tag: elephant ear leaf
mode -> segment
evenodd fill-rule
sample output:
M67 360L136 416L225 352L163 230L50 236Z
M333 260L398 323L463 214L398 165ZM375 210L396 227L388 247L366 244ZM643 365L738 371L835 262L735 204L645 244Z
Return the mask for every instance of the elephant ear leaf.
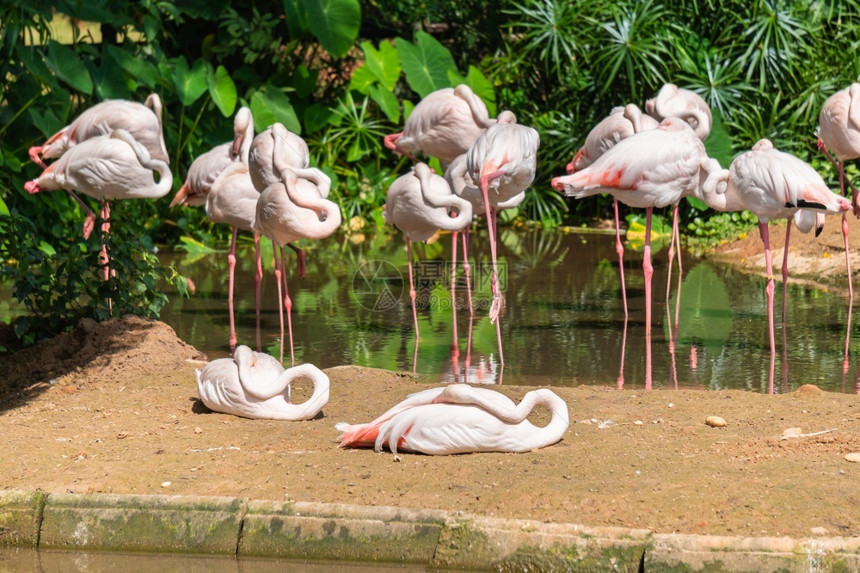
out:
M402 38L395 38L395 44L406 79L411 89L423 97L436 90L451 86L448 76L449 70L457 71L456 65L449 51L434 38L425 32L420 31L416 33L416 43L412 44Z
M49 40L47 51L46 63L53 73L61 80L80 93L91 94L95 88L89 72L75 51L53 40Z
M219 65L214 72L209 74L209 92L214 102L224 117L231 116L236 107L237 99L237 89L235 83L224 66Z
M174 68L172 78L181 102L185 106L191 106L208 88L208 76L206 62L201 59L196 60L192 68L190 70L184 56L181 56L174 61Z
M335 58L341 58L347 53L357 39L361 20L361 10L358 0L302 0L301 3L307 17L308 26L313 34L324 48Z

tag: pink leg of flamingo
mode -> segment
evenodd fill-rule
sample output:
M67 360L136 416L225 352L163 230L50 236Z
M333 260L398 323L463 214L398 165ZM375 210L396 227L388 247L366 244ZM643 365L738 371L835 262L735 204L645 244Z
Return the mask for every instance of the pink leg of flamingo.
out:
M783 257L782 265L783 293L782 316L782 321L784 325L786 321L787 307L788 256L789 250L790 233L792 226L792 219L788 219L786 227L786 232Z
M291 315L292 303L289 293L288 287L288 283L286 275L286 260L283 248L280 249L282 263L284 292L283 305L286 310L289 335L290 352L291 360L291 366L295 366L294 343L292 329Z
M624 249L623 244L620 238L620 227L619 204L617 199L614 199L614 209L616 236L616 250L619 262L619 269L621 284L622 296L625 320L625 324L628 316L628 306L626 292L626 288L624 272L624 265L623 261Z
M228 254L228 304L230 331L229 340L228 341L231 353L235 350L237 343L237 338L235 326L234 309L234 284L236 261L235 250L238 233L238 228L233 226L233 230L230 248Z
M767 277L766 292L768 307L769 338L771 353L770 377L769 382L768 392L773 394L773 378L774 372L775 350L774 308L773 305L774 292L775 288L772 265L772 261L769 238L769 227L768 223L759 222L760 234L765 247L765 257Z
M481 176L480 181L484 204L488 220L488 228L490 237L491 259L493 268L492 272L491 287L493 294L493 299L490 310L490 317L491 323L497 323L497 336L500 364L502 367L504 363L500 326L498 323L502 304L502 297L498 282L497 254L496 253L496 237L493 213L493 208L489 201L488 190L489 184L491 180L504 174L504 172L500 170L495 172Z
M417 314L416 298L417 294L414 285L412 262L411 241L406 238L407 252L408 274L409 278L410 288L409 292L410 296L413 313L413 320L415 333L416 349L417 351L417 344L420 338Z
M263 273L261 253L260 235L256 233L254 235L256 258L255 285L255 299L256 321L256 333L257 351L262 352L261 325L261 314L260 310L261 292Z
M651 283L653 275L653 268L651 260L651 245L652 207L646 208L646 226L645 241L643 261L643 272L645 279L646 319L645 331L646 335L646 361L645 384L646 390L652 389L652 366L651 343Z
M456 365L456 360L459 355L458 343L457 320L456 286L457 266L457 250L458 232L454 231L452 234L452 252L450 297L451 297L453 337L452 344L452 359Z

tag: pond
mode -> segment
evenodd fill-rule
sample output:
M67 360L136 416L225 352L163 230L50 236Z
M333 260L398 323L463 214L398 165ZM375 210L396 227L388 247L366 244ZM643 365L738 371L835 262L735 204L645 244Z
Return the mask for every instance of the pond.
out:
M495 327L489 322L490 283L489 248L486 234L472 233L469 249L474 315L470 320L465 279L460 262L454 288L455 314L451 296L451 235L444 235L430 244L414 244L420 338L416 351L404 240L398 232L375 236L353 233L301 245L307 252L307 278L298 279L291 250L287 259L296 363L310 362L321 368L349 364L419 373L425 381L571 386L593 384L632 388L645 388L646 350L642 255L628 244L624 262L630 316L625 323L614 234L505 230L501 232L499 251L501 285L506 301L501 320L505 366L500 367ZM692 388L787 392L809 382L835 392L858 392L857 344L852 340L845 362L846 297L789 284L787 317L782 323L782 286L776 285L777 356L770 356L764 279L684 254L680 302L676 299L677 265L667 306L668 254L658 243L654 245L653 330L651 343L653 388ZM187 299L173 296L161 316L180 336L212 358L229 356L228 331L226 252L162 254L195 283L197 293ZM250 236L240 240L236 278L236 317L239 343L255 347L254 250ZM262 290L262 336L264 349L277 357L280 337L276 286L271 269L271 245L263 245L266 268Z

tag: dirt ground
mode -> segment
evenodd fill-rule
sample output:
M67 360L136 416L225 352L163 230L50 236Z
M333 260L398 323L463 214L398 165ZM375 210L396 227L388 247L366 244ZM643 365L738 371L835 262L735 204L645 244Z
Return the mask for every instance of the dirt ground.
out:
M827 217L824 229L817 238L812 232L804 234L793 228L790 236L788 269L790 282L804 283L814 287L837 291L847 295L846 262L841 217ZM742 239L719 246L708 257L714 260L728 262L745 271L765 275L765 258L763 245L759 232L756 228ZM784 220L772 222L770 226L770 238L775 278L780 283L784 248L786 225ZM860 221L850 215L846 219L849 226L849 251L851 255L851 270L854 275L860 268Z
M76 331L14 354L0 355L0 423L7 455L0 456L0 488L54 492L228 495L261 499L348 503L456 510L485 515L546 521L648 528L656 531L764 536L860 535L860 464L849 461L845 455L860 452L860 396L827 393L806 385L791 394L769 396L741 391L654 390L649 392L588 386L554 389L569 405L571 425L560 443L529 454L475 454L441 457L338 449L335 422L367 422L409 394L427 386L411 375L350 366L329 369L332 398L319 417L306 423L251 420L210 412L198 399L193 370L205 364L205 357L177 337L169 325L126 316L102 324L82 323ZM844 284L844 262L839 221L833 219L819 238L793 233L791 275L835 289ZM762 246L757 232L741 241L720 247L713 256L756 273ZM771 232L779 265L784 229L782 225ZM528 388L505 386L497 389L518 401ZM854 253L860 252L860 224L851 219ZM725 418L725 428L705 425L708 415ZM311 389L293 386L294 401L303 401ZM534 423L546 422L547 412L535 413Z

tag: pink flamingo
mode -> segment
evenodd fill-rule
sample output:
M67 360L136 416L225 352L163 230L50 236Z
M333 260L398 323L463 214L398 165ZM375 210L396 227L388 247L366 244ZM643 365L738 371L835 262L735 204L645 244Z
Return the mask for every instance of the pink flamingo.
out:
M773 305L774 283L769 238L769 223L771 219L797 217L801 230L814 226L818 227L821 222L812 211L825 214L845 213L851 209L851 203L839 195L832 193L818 173L806 163L792 155L775 149L769 140L763 138L753 146L752 150L741 155L734 159L727 173L721 177L725 184L717 188L707 185L702 186L702 198L710 207L722 211L749 210L758 217L761 237L764 244L767 277L766 294L768 301L769 338L772 357L769 390L773 393L773 358L775 354L774 312ZM788 252L790 223L786 231L785 253ZM784 278L787 278L787 263L784 257ZM807 214L796 215L801 209Z
M709 135L713 122L711 110L707 103L701 96L690 90L682 88L670 83L663 86L655 97L646 101L645 108L648 114L660 121L669 117L679 117L688 123L693 129L697 136L704 142ZM678 278L678 295L676 302L675 327L678 327L678 316L680 309L680 292L682 276L682 267L680 254L679 205L675 204L673 208L673 221L668 254L669 259L667 287L666 295L667 313L671 286L671 275L676 247L678 252L679 273Z
M150 158L169 165L169 158L164 141L162 127L162 105L158 94L151 94L143 104L124 100L106 100L87 109L70 124L52 136L43 145L30 147L29 152L30 159L44 169L48 169L44 160L58 158L75 145L95 137L108 136L116 129L123 129L128 133L147 150ZM70 189L64 189L82 208L87 215L83 228L84 239L89 238L95 225L95 213Z
M540 144L539 133L532 128L517 124L513 112L506 111L500 114L497 123L487 128L469 149L467 157L467 169L472 180L479 183L487 216L493 269L491 283L493 295L490 311L490 321L496 324L500 366L504 364L499 317L503 304L503 299L499 285L497 258L496 215L499 204L509 201L527 189L535 178L537 151Z
M110 201L114 199L128 199L135 198L156 199L164 196L171 190L173 178L166 161L151 158L147 149L124 129L116 129L111 134L87 139L71 147L57 160L48 166L39 177L25 184L25 189L31 194L58 189L76 190L99 200L102 205L102 229L106 234L109 230ZM102 243L101 259L104 265L105 278L109 277L109 259L105 244ZM157 182L154 178L153 170L160 176Z
M229 344L231 351L235 350L238 341L235 328L234 303L234 282L236 261L235 250L239 230L251 231L256 213L256 204L260 196L251 179L248 166L248 155L254 131L253 119L249 108L243 107L237 112L234 122L234 140L217 146L195 159L188 171L188 175L184 184L177 193L170 205L205 205L207 217L213 222L227 224L233 227L232 237L228 255L228 304L230 327ZM260 255L259 235L254 233L257 262L255 295L257 328L257 349L261 349L260 318L260 293L262 274Z
M646 388L651 388L651 279L653 275L650 252L651 222L653 207L661 208L678 202L680 198L697 192L705 165L710 166L703 144L686 122L675 117L664 120L654 129L641 131L616 144L585 169L552 180L552 188L565 191L566 195L580 198L607 192L630 207L646 208L646 229L643 268L645 279L646 316Z
M377 452L387 446L395 454L400 450L435 455L481 452L527 452L554 444L561 440L569 425L569 414L567 404L551 390L543 388L527 392L518 405L501 393L489 389L472 387L465 384L452 384L444 387L431 389L412 394L373 421L363 424L337 423L336 427L341 433L339 447L374 447ZM535 427L526 418L538 404L551 410L551 421L544 427Z
M326 199L328 188L323 193L318 181L329 179L315 168L295 170L283 162L286 138L279 132L282 127L277 127L273 143L273 159L276 172L280 172L281 179L267 186L261 193L256 206L256 217L252 230L272 240L273 246L280 248L280 263L276 252L275 261L275 274L278 285L281 332L281 349L280 358L283 362L284 329L283 312L287 310L290 344L291 364L295 363L291 321L292 304L287 287L283 247L299 239L305 238L314 240L326 238L339 228L342 219L338 205ZM281 300L282 270L284 292Z
M462 84L454 88L445 88L432 92L421 100L412 111L402 132L386 136L384 142L387 148L416 161L415 154L422 153L436 157L443 163L443 167L468 150L485 129L494 124L495 120L490 118L485 104L468 86Z
M331 183L330 178L318 169L309 167L310 155L307 144L301 137L287 129L283 124L275 123L256 136L251 143L248 162L252 181L257 190L261 192L271 185L281 181L281 175L276 163L289 168L300 178L312 181L317 187L323 198L328 198ZM304 278L306 270L306 259L304 251L292 244L287 244L297 255L297 269L300 278ZM276 152L280 156L275 158ZM279 139L278 145L274 144Z
M568 174L576 172L589 166L605 152L619 142L644 129L653 129L657 127L658 121L649 115L644 115L634 103L626 106L613 108L609 115L600 122L589 132L584 144L577 153L573 160L565 167ZM628 314L628 310L623 260L624 248L620 238L620 221L618 203L618 199L613 196L616 234L616 251L618 255L624 313L626 321Z
M406 237L408 270L416 341L420 340L418 325L416 298L413 276L411 246L411 241L426 241L434 236L439 230L458 231L469 225L472 218L472 205L453 193L447 181L442 177L433 173L428 165L418 162L410 172L401 176L393 182L387 193L383 216L388 224L396 226Z
M313 364L304 364L286 369L274 358L262 352L255 352L246 346L241 345L236 348L232 358L223 358L212 361L201 370L195 369L199 396L208 409L216 412L227 413L248 418L296 421L310 419L316 416L329 400L330 388L329 378ZM298 378L308 378L312 381L314 390L310 398L302 404L292 404L290 397L291 383Z

